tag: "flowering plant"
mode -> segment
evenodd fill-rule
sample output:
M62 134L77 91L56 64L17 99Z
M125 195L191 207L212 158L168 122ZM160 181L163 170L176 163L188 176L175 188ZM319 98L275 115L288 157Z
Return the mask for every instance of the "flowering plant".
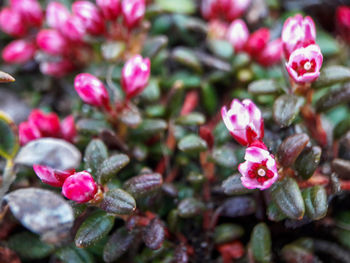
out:
M55 262L59 263L128 262L261 262L350 262L350 211L349 207L350 173L350 58L349 54L350 8L331 1L328 16L323 15L324 6L315 2L310 9L307 1L209 0L92 0L62 1L12 0L5 3L0 12L1 45L0 102L0 212L0 262Z

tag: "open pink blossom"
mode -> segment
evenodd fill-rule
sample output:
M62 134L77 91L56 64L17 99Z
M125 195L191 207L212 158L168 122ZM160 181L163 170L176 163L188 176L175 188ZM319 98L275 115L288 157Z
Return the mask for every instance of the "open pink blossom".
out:
M318 78L320 74L320 69L322 65L323 59L322 53L318 45L310 45L305 48L300 48L296 50L290 55L289 60L286 64L286 68L290 76L295 82L300 84L312 82Z
M121 11L120 0L96 0L96 3L97 5L101 10L105 19L109 20L113 20L117 18L119 15Z
M142 92L145 87L147 86L150 75L150 62L149 58L143 59L141 55L135 55L130 59L126 62L122 70L122 87L128 99Z
M80 98L86 103L98 107L105 106L109 105L109 96L107 91L103 83L96 77L88 73L81 73L76 76L74 82L74 86Z
M280 38L270 42L266 46L257 57L257 62L262 65L266 67L268 67L278 63L281 59L283 51L283 47L282 42Z
M89 201L94 198L94 197L97 192L98 188L96 183L91 175L86 171L82 171L74 174L70 176L65 180L63 185L62 188L62 194L67 198L71 200L75 201L79 203L84 203Z
M19 136L19 140L21 145L24 145L31 141L42 137L42 135L39 129L33 123L29 122L23 122L21 123L20 123L18 128Z
M48 5L46 9L46 23L47 23L49 27L57 29L61 27L68 18L70 15L69 10L62 4L59 2L53 1L48 4Z
M26 40L22 39L18 39L11 42L7 45L5 47L2 51L2 57L5 62L10 63L15 63L22 64L27 62L33 58L36 51L36 44L31 41Z
M276 162L274 158L265 147L250 146L246 149L245 156L245 162L239 164L238 169L242 176L241 181L244 186L249 189L253 189L257 188L263 190L268 188L278 179L278 175Z
M222 107L221 112L222 117L225 124L230 133L238 142L244 146L250 145L255 141L263 140L264 135L264 125L262 116L261 112L257 106L250 100L246 99L241 102L237 99L234 99L232 102L229 110L227 110L226 106Z
M53 29L41 29L37 35L36 40L37 44L40 48L41 49L47 53L53 55L59 55L63 54L66 50L68 46L66 45L68 44L66 40L57 30Z
M145 0L123 0L121 5L122 13L124 20L125 23L128 28L131 29L138 25L143 18L145 14L146 9L146 5Z
M33 168L36 174L40 179L43 183L56 187L61 187L66 179L67 178L73 174L74 174L75 170L64 171L56 170L50 167L42 165L33 165Z
M283 27L281 36L286 59L288 59L291 53L298 48L307 46L315 43L316 35L316 30L314 22L311 17L307 16L308 17L303 18L301 14L298 14L293 17L288 18L285 22Z
M80 18L82 22L88 33L92 34L93 35L98 35L104 32L105 31L105 27L104 20L102 16L102 14L96 5L89 1L75 1L72 6L72 10L75 15Z
M247 26L245 22L241 19L235 19L230 25L227 31L226 35L226 39L231 43L235 50L235 52L239 52L243 50L245 45L248 40L249 36L249 31Z
M57 114L52 112L50 113L45 113L38 109L34 109L30 114L28 118L29 122L34 124L40 131L42 137L59 137L60 135L60 122L59 118Z

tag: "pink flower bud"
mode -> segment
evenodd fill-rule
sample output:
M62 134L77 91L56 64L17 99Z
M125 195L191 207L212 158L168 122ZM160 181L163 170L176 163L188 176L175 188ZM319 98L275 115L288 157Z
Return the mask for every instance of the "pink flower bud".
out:
M343 38L343 39L349 43L350 43L350 7L346 6L339 6L336 11L336 23L337 29L340 34Z
M284 50L286 59L288 59L291 53L296 49L301 47L305 47L311 44L315 44L316 35L316 31L314 22L311 17L308 16L304 18L299 13L293 17L288 18L285 22L283 27L281 36L283 43Z
M69 115L63 120L62 121L60 126L61 130L61 134L64 139L68 141L73 142L77 134L77 133L73 115Z
M105 30L105 26L104 21L102 17L102 15L96 5L91 2L87 1L77 1L73 3L72 8L73 13L82 20L82 22L86 29L88 33L95 35L102 34Z
M226 35L227 35L228 25L227 23L221 20L217 19L213 19L208 22L208 37L212 39L225 39Z
M61 77L69 73L74 69L74 65L67 59L62 59L58 61L49 61L40 63L40 70L43 74L55 77Z
M254 141L258 141L263 139L264 135L264 124L261 112L257 106L250 100L246 99L241 102L235 98L231 104L230 108L227 112L226 106L222 107L221 112L222 117L225 124L230 133L240 144L244 146L251 145Z
M266 46L259 55L257 59L258 62L262 65L266 67L268 67L278 63L281 59L283 51L283 44L280 38L275 40L267 44Z
M40 48L41 49L47 53L53 55L60 55L64 53L67 47L67 42L66 40L57 30L53 29L42 29L37 35L36 40L37 44Z
M71 200L75 201L79 203L84 203L89 201L94 198L94 197L97 192L98 188L93 178L88 172L84 171L73 174L64 181L64 183L62 189L62 194L67 198Z
M135 96L143 91L143 89L147 86L150 75L150 60L147 58L143 59L141 55L135 55L130 59L126 62L122 70L122 87L128 99Z
M109 96L107 91L105 87L101 81L99 79L92 75L88 73L81 73L76 76L74 81L74 85L75 89L82 100L86 103L94 106L101 107L101 106L108 107L109 103Z
M62 4L58 2L53 1L48 4L46 11L46 21L49 27L57 29L61 27L68 18L70 15L69 10Z
M22 21L22 18L19 12L10 8L6 7L1 10L0 15L0 27L2 31L10 35L15 37L19 37L24 36L27 32L27 28L26 24Z
M10 63L17 63L21 64L26 62L32 59L35 53L36 49L35 43L25 40L20 39L11 42L3 49L2 53L2 57L5 62Z
M221 8L220 1L218 0L203 0L201 1L201 5L200 7L202 15L205 19L210 20L218 18L220 15Z
M78 16L74 15L70 15L63 23L60 27L60 30L63 35L67 38L73 42L82 42L85 34L86 33L86 29L82 21Z
M245 51L253 58L259 55L266 46L269 41L270 37L270 32L268 28L261 28L250 35L245 47Z
M241 16L242 16L249 6L251 2L251 0L221 0L221 5L222 11L224 15L228 21L231 21Z
M66 179L73 174L74 174L75 170L67 171L63 171L55 170L52 168L47 166L39 165L33 165L33 167L34 171L43 183L50 185L54 187L61 187Z
M226 34L226 38L233 46L236 52L239 52L243 50L245 45L248 40L249 36L249 31L246 24L243 20L239 19L235 19L230 25Z
M32 123L30 122L21 122L19 126L19 140L21 145L24 145L31 141L42 137L40 130Z
M40 27L42 23L43 19L43 12L41 8L40 3L36 0L10 0L10 3L12 8L20 13L26 23L33 26Z
M246 150L244 159L247 160L239 165L238 169L242 176L241 179L242 183L245 187L249 189L253 189L257 188L263 190L268 188L278 179L278 175L276 162L274 158L265 147L250 146Z
M97 5L102 11L104 18L108 20L115 20L119 15L121 11L120 0L96 0L96 3Z
M286 68L288 72L290 77L297 83L301 84L315 81L318 77L320 73L320 69L323 61L323 57L320 49L318 45L310 45L305 48L301 48L297 49L290 55L289 60L286 64Z
M145 0L123 0L122 3L121 7L124 20L125 23L128 28L131 29L139 24L139 23L143 18L145 13L146 7Z
M45 113L38 109L34 109L30 114L28 118L28 122L33 123L40 131L43 137L58 137L60 134L60 121L56 113Z

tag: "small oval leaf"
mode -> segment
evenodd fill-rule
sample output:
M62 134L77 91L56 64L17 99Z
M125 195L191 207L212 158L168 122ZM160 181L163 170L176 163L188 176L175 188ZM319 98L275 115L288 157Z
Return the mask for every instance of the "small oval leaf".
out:
M148 247L153 250L157 250L158 249L162 246L165 236L165 232L163 223L157 218L154 218L147 226L144 230L143 235L143 239L147 247Z
M162 177L160 174L156 173L151 173L147 174L142 174L134 177L130 179L124 183L124 189L128 192L133 196L137 198L146 195L151 192L152 192L157 189L162 185L163 181Z
M302 193L303 198L305 203L305 211L308 217L313 220L318 220L322 218L326 215L328 207L327 196L327 194L325 188L321 186L315 186L303 190Z
M350 69L346 67L338 65L334 65L323 68L322 69L320 75L316 82L312 85L317 88L328 86L330 86L334 84L347 82L350 81Z
M242 185L241 179L241 175L237 174L236 174L229 177L225 180L224 180L222 184L222 188L224 189L224 193L228 195L239 195L249 193L253 191L254 190L248 189Z
M194 198L186 198L179 203L178 208L178 215L183 218L190 218L200 214L204 209L205 208L204 204L200 201Z
M178 148L182 151L186 152L187 153L198 153L207 150L207 146L208 147L206 142L198 136L194 134L190 134L181 139L178 144Z
M93 139L88 145L85 151L84 159L85 163L85 169L89 171L92 175L96 175L95 174L103 161L108 158L108 151L106 146L101 139Z
M270 231L266 224L264 223L259 223L259 224L255 226L252 232L251 237L251 246L253 254L254 259L258 262L261 263L267 263L271 262L271 236Z
M17 128L15 124L10 117L5 114L5 113L0 111L0 155L7 159L10 159L14 157L18 150L19 146L19 141Z
M109 181L113 175L114 175L118 172L128 164L130 160L128 156L124 154L115 154L102 162L98 171L97 174L98 181L103 184Z
M295 134L286 138L279 147L277 155L279 161L282 166L287 167L291 166L306 146L310 140L308 135L304 133L299 133L301 134Z
M102 201L99 206L102 209L109 213L120 214L120 215L129 214L133 212L136 208L136 203L133 197L128 193L121 189L114 189L106 192Z
M295 162L295 168L299 175L305 180L309 179L314 173L317 168L321 158L322 150L319 146L314 146L310 148L303 151L298 157Z
M254 95L269 94L273 94L277 93L281 90L280 88L274 80L270 79L263 79L255 81L251 82L248 86L248 92Z
M275 102L273 108L273 117L276 123L280 125L282 127L286 127L292 124L293 120L295 119L299 112L300 108L303 104L304 102L304 98L293 95L283 95L279 97L278 97Z

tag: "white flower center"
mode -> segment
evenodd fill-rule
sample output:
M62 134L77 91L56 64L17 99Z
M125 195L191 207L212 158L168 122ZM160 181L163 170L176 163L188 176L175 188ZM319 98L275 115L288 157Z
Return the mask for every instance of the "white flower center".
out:
M258 171L258 175L262 177L266 175L266 173L264 169L259 169Z
M311 64L309 61L304 64L304 68L307 72L308 71L311 69Z

